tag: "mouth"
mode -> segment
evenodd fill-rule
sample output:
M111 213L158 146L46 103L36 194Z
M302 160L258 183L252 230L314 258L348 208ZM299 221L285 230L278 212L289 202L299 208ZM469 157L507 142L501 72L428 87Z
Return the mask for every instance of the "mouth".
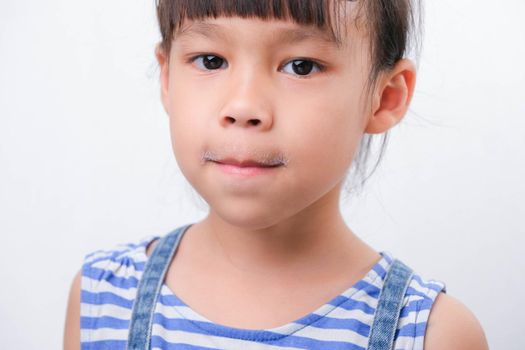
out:
M271 153L267 151L263 151L244 153L242 156L238 151L235 156L230 153L230 155L225 154L221 156L208 150L202 154L202 163L210 163L218 167L223 173L237 177L245 178L249 177L253 177L257 175L270 175L275 173L279 167L287 167L288 161L281 153Z
M240 162L216 161L212 161L212 163L216 164L220 169L224 173L228 175L245 178L253 177L272 174L278 168L282 166L282 164L278 164L274 165L263 164L251 161Z
M280 162L276 162L272 163L272 162L263 163L252 160L246 160L240 161L232 158L228 158L228 159L213 161L213 162L224 165L228 165L237 167L242 168L273 168L282 165L282 163Z
M210 159L209 161L218 167L224 174L238 178L259 178L265 175L271 175L279 168L285 165L281 162L276 160L274 161L257 161L248 159L240 160L233 158L225 158L223 159L214 160Z

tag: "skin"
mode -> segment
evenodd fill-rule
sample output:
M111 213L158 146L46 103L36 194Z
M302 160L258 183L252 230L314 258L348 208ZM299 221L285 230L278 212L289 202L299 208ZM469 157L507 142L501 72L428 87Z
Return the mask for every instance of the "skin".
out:
M185 22L182 33L177 33L169 55L157 45L156 56L160 66L161 99L169 118L173 150L179 166L185 177L210 206L209 214L187 231L167 272L166 285L196 311L212 321L228 326L249 329L273 328L302 317L353 285L380 259L380 255L357 237L345 223L339 211L339 198L345 175L364 133L383 133L401 121L406 112L413 94L416 75L413 63L403 58L393 69L381 75L370 96L363 95L370 65L365 35L355 26L343 27L342 45L324 42L320 30L284 21L219 17L199 22ZM425 341L425 349L488 349L485 337L477 319L464 305L442 292L431 310ZM287 165L272 169L270 174L246 178L224 173L216 163L200 161L204 152L240 158L261 158L264 154L283 155L288 161ZM79 318L80 272L73 281L68 307L64 340L65 349L79 349ZM324 64L322 71L315 68L306 76L298 75L292 68L292 61L301 58ZM314 34L302 41L285 42L283 33L293 29L309 30ZM201 54L214 55L225 59L218 69L206 69L203 58L191 59Z

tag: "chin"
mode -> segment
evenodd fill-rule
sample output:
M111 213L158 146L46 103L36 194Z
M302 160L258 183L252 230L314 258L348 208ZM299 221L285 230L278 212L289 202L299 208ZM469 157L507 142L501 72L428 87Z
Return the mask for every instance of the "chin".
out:
M261 230L275 225L284 219L282 211L280 215L276 215L276 211L270 212L261 208L247 208L245 205L242 209L235 206L229 206L226 208L219 208L215 207L213 210L214 215L219 219L230 225L246 230Z

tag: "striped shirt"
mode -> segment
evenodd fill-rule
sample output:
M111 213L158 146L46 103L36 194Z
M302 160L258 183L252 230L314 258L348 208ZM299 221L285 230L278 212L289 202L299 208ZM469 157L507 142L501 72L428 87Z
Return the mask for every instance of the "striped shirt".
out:
M183 350L203 349L263 349L286 350L299 349L366 350L371 327L380 292L387 273L393 261L393 256L388 252L380 252L381 258L364 277L348 289L311 313L291 323L271 329L255 330L235 328L216 324L196 312L163 284L155 309L152 329L151 348ZM137 290L138 282L144 270L147 259L146 248L151 241L159 237L151 236L137 243L118 246L110 250L94 252L86 256L82 269L81 292L81 346L82 350L108 349L117 350L126 348L127 339L133 303ZM445 283L434 280L425 280L415 272L406 291L395 338L395 349L423 349L425 331L431 307L440 291L446 292Z

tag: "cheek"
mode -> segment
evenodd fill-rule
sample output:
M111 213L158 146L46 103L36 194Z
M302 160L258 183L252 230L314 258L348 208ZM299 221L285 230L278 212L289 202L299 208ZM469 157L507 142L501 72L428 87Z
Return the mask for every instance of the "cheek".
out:
M169 123L172 148L174 154L178 165L181 171L187 179L192 179L198 170L201 155L199 146L205 137L203 133L206 129L204 124L206 119L198 117L203 115L204 111L200 110L202 104L195 101L195 95L187 92L187 90L177 88L172 90L170 97Z
M332 94L330 99L311 100L307 103L303 103L294 120L293 125L288 125L285 129L296 131L287 133L286 143L291 154L295 155L296 166L299 171L297 175L302 179L297 182L300 191L308 192L308 188L317 188L325 192L342 180L352 162L357 147L362 135L360 131L359 115L354 105L356 101L341 94Z
M288 133L291 140L286 144L297 145L299 153L303 149L308 151L311 160L332 165L341 164L351 160L352 152L362 136L361 126L362 122L362 116L356 107L359 100L348 94L334 93L327 93L302 102L299 109L295 111L294 126L290 125L288 129L293 131L294 127L297 132Z

